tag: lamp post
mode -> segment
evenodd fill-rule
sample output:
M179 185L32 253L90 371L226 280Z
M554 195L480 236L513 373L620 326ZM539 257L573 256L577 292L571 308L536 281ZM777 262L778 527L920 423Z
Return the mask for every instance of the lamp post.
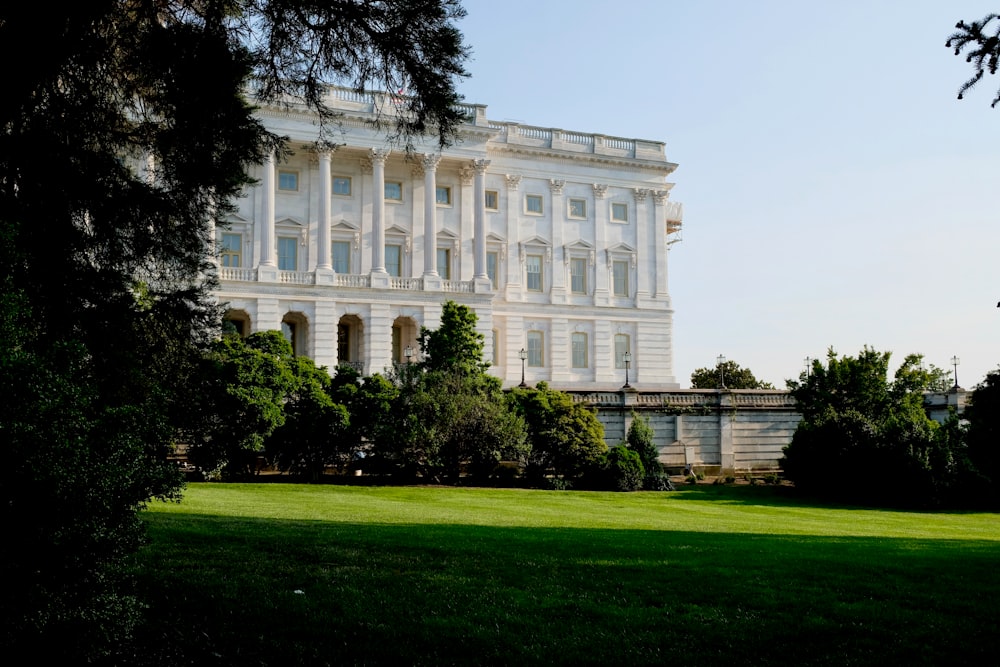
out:
M719 369L720 379L720 390L724 390L726 388L724 378L724 366L726 359L724 355L720 354L717 358L717 364Z
M629 372L630 364L632 360L632 356L629 351L625 351L623 355L623 359L625 366L626 373L625 376L625 384L623 385L623 389L627 389L631 387L629 383Z
M956 356L953 356L950 361L953 366L954 370L954 389L958 389L959 387L957 376L957 367L960 363L960 359Z
M804 363L806 371L806 376L807 380L811 377L811 368L813 360L811 357L807 356L804 360Z
M404 355L406 359L406 364L409 366L414 355L414 350L411 345L407 345L404 350Z
M518 386L521 388L526 388L527 386L525 379L525 362L527 358L527 351L523 348L521 348L518 355L521 361L521 382Z

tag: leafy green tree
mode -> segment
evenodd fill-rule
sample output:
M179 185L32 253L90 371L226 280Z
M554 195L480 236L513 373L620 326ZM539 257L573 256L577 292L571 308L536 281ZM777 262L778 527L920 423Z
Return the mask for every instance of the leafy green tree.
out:
M283 408L285 422L277 427L265 444L266 450L279 469L304 475L313 481L318 481L328 465L343 469L352 460L356 450L349 438L349 414L346 406L334 402L332 380L325 368L316 366L312 359L299 356L294 359L292 370L295 384L286 396Z
M774 389L773 385L767 382L757 380L750 370L741 367L734 361L728 360L711 368L698 368L691 374L691 387L697 389L718 389L723 381L726 388L731 389Z
M439 329L433 330L421 327L420 344L425 355L421 367L429 371L442 371L473 375L482 374L490 365L483 360L484 336L476 331L477 315L468 307L449 300L443 304L441 322Z
M888 379L890 353L881 353L867 347L856 357L838 357L832 349L828 352L826 367L817 362L807 377L788 383L803 416L782 461L785 474L801 489L824 496L852 501L896 505L928 505L949 502L961 473L965 453L954 442L938 433L939 425L927 417L923 404L923 395L933 375L920 367L920 355L909 355L896 372L892 383Z
M395 445L401 473L457 484L465 470L478 480L488 479L501 461L515 461L523 465L527 459L526 429L522 419L509 410L495 378L466 376L460 373L441 371L430 371L421 375L417 382L402 389L397 412L403 416L403 423L397 431Z
M545 382L539 382L534 389L513 389L508 396L514 410L523 417L528 427L529 440L532 449L528 464L528 475L539 480L549 474L565 479L577 479L601 461L603 456L608 450L604 437L604 429L593 410L581 404L575 403L569 394L549 389Z
M946 47L953 49L955 55L960 55L966 50L966 62L973 64L973 76L960 87L957 99L963 99L964 95L983 79L984 74L995 75L1000 64L1000 14L992 13L980 20L970 22L960 21L955 25L956 31L946 40ZM1000 90L991 102L991 107L995 107L1000 101Z
M619 445L610 449L605 456L605 466L608 479L612 489L618 491L636 491L642 488L645 471L643 464L638 453L629 447Z
M978 493L995 507L1000 501L1000 369L987 374L986 379L975 388L970 396L963 416L967 423L966 439L970 463L976 472L983 477Z
M632 412L633 419L626 436L626 446L638 455L645 473L642 482L642 487L647 490L661 491L672 490L672 485L662 466L659 461L659 453L655 445L655 432L646 416Z
M235 334L225 336L216 342L206 358L202 393L194 408L202 414L189 438L189 459L203 471L210 474L221 472L226 478L237 478L252 473L258 456L262 451L265 440L285 421L284 403L296 384L291 346L278 330L255 332L244 339Z

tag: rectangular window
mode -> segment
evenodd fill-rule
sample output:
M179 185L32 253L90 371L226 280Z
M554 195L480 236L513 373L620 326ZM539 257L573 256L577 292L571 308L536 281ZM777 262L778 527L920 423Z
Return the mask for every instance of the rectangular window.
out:
M294 237L278 237L278 269L284 271L297 271L297 255L298 239Z
M221 264L224 267L242 267L242 235L238 233L223 233L222 235L220 252Z
M499 206L498 204L499 200L498 191L492 190L485 190L485 209L494 211L498 210Z
M587 203L585 199L569 199L568 204L569 208L568 213L570 218L583 219L587 218L587 209L586 205Z
M436 203L439 205L443 205L450 206L452 203L452 192L450 187L444 186L436 186Z
M385 265L386 270L391 276L398 277L402 276L402 246L398 245L385 245Z
M332 191L334 195L349 196L352 194L352 181L350 177L333 177L332 182Z
M497 252L488 252L486 257L487 263L486 270L493 289L497 289L497 271L499 258Z
M571 338L572 368L588 368L587 334L583 333L573 333Z
M616 203L611 204L611 220L614 222L628 222L628 205L625 203Z
M630 340L628 334L616 334L614 340L615 368L620 369L625 368L624 356L626 352L630 352Z
M526 213L539 215L543 214L543 200L541 195L526 195L525 200L525 209Z
M577 294L587 294L587 260L584 258L570 258L571 287L571 292Z
M535 331L529 331L527 334L527 365L533 367L542 367L544 364L544 337L543 332Z
M615 260L612 265L613 281L613 292L615 296L629 297L629 289L629 263L625 260Z
M386 200L397 201L402 201L403 197L402 190L402 182L396 182L386 181L384 185L384 197Z
M298 179L299 175L297 171L285 170L278 170L278 189L284 191L298 191Z
M332 244L332 261L333 269L336 273L343 274L347 274L351 273L351 243L346 241L334 241Z
M450 249L446 248L438 248L436 256L437 269L439 276L443 279L450 279L451 258Z
M526 258L527 284L528 291L535 291L539 292L543 291L542 256L538 255L528 255Z

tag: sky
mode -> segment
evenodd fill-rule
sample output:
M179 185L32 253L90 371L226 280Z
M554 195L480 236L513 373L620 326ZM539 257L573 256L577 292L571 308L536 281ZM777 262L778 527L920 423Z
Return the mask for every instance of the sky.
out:
M1000 9L1000 0L850 0L805 2L786 0L573 0L463 0L468 15L457 24L472 52L459 90L467 102L486 104L489 119L666 142L667 159L678 164L670 199L684 203L683 241L670 247L675 379L686 388L695 369L714 366L720 353L780 388L802 372L805 357L825 357L828 349L854 356L866 346L892 353L892 371L908 353L924 354L925 362L950 371L957 355L959 385L970 389L1000 365L1000 106L990 109L1000 76L987 77L960 102L955 96L973 68L943 45L959 19L976 20Z

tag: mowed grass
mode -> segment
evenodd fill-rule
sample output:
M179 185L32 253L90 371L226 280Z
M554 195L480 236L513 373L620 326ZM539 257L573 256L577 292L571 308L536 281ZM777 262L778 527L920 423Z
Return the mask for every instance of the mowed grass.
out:
M180 504L155 503L146 514L152 544L141 553L136 572L151 609L135 664L291 665L396 664L641 665L649 664L916 665L996 664L1000 635L1000 515L981 513L921 513L813 506L772 488L696 486L669 493L610 493L446 488L193 484Z

